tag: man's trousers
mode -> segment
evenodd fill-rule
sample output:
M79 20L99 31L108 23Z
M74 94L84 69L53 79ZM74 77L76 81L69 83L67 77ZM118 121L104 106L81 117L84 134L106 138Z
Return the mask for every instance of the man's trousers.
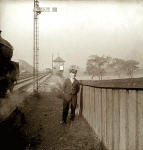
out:
M71 101L70 99L69 101L63 100L63 112L62 119L65 123L67 120L67 118L70 105L71 107L71 112L70 119L73 120L74 120L75 116L75 111L77 103L77 95L72 95Z

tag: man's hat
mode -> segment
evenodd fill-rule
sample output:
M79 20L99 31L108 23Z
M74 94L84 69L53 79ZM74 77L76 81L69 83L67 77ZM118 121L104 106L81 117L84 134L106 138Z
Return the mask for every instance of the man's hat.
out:
M77 70L75 69L69 69L69 72L72 73L76 74L77 72Z
M76 75L77 71L76 65L75 67L74 65L70 67L69 72L71 73L75 73Z

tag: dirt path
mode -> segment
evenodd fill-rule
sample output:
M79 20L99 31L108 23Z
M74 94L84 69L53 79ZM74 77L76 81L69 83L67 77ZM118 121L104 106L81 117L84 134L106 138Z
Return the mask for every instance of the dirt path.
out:
M30 133L33 137L38 137L39 139L39 143L37 138L35 147L31 146L33 150L92 150L97 146L97 142L94 138L93 132L92 131L89 127L85 120L81 117L77 116L74 122L70 122L69 120L67 125L60 125L61 113L63 112L61 111L62 105L61 100L56 98L51 95L50 95L42 97L42 98L38 99L40 100L35 108L35 110L31 110L31 114L28 113L26 118L28 122L28 129Z

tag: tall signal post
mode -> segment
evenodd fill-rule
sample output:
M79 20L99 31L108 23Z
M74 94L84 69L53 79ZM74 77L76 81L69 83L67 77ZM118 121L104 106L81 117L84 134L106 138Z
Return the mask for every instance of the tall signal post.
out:
M34 0L34 10L33 8L34 16L34 30L33 35L34 33L33 38L34 36L33 40L34 38L33 45L33 93L37 93L36 94L38 93L38 89L39 83L38 85L39 73L38 75L39 69L39 21L38 19L40 18L38 18L41 13L44 12L57 12L57 8L55 7L52 8L52 9L48 7L41 7L39 6L39 2L38 0Z

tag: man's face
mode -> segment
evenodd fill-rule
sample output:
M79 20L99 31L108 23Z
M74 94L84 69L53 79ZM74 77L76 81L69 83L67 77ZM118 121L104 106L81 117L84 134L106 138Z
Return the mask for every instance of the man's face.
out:
M76 76L76 74L71 72L70 74L70 78L75 78Z

